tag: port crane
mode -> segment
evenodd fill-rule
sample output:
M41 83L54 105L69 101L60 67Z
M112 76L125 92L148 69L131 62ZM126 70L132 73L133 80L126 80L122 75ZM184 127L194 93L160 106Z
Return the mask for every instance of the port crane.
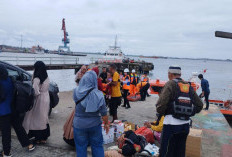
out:
M66 32L65 18L63 18L62 22L62 26L61 30L63 30L64 37L62 39L63 44L64 42L64 46L59 46L59 50L58 48L59 53L64 53L65 52L70 53L70 47L67 45L70 43L70 39L67 37L69 36L67 30Z

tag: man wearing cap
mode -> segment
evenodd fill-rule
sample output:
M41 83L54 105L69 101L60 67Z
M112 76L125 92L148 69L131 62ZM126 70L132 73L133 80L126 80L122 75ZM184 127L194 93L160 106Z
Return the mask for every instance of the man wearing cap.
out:
M198 77L201 81L202 94L201 92L200 97L205 97L206 105L205 111L206 110L210 109L209 108L209 100L208 100L210 92L209 85L208 81L205 79L204 78L202 74L199 74Z
M157 112L162 115L166 115L165 116L163 124L164 124L162 134L160 153L160 157L185 157L186 140L189 133L190 125L190 117L195 115L195 113L199 113L203 108L203 104L201 100L189 83L181 79L181 68L178 66L169 66L168 76L169 80L165 85L160 95L159 99L157 103ZM177 110L177 105L180 110ZM187 107L184 105L188 105Z

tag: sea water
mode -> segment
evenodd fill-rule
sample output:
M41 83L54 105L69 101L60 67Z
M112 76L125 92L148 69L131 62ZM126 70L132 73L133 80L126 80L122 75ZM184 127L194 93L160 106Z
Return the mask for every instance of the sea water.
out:
M210 99L220 99L224 100L232 97L230 93L232 88L232 62L226 61L220 61L200 60L178 59L161 59L143 58L135 57L136 60L143 60L148 62L152 62L154 65L154 70L150 74L150 79L168 80L168 73L167 73L169 65L177 65L181 66L182 70L182 78L187 81L191 76L193 72L199 72L205 69L208 69L204 76L209 82L210 86L211 93L210 95ZM68 91L72 90L76 87L75 80L74 82L75 77L74 70L70 69L64 70L48 70L48 74L50 79L58 84L60 91ZM11 57L9 56L23 56L32 57L36 56L45 57L60 57L60 55L52 54L36 54L4 53L0 53L0 61L3 56ZM97 55L88 55L85 57L79 57L79 63L83 64L87 64L91 62L91 58L100 58L103 56ZM198 89L198 95L201 91L201 89ZM11 64L16 64L15 62ZM31 73L33 71L28 71Z

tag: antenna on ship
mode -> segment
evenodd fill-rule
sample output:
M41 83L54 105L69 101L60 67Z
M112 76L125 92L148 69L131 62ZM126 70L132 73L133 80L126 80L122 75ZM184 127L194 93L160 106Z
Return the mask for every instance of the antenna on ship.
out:
M115 37L115 50L117 47L117 34Z

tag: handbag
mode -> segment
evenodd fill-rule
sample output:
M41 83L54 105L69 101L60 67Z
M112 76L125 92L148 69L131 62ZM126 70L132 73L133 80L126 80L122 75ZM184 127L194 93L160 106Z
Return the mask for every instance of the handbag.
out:
M63 137L64 141L68 144L72 146L75 146L74 138L73 127L73 120L75 116L75 109L74 109L69 117L65 123L63 127L64 132ZM76 104L76 105L78 104L85 99L94 88L91 88L84 97L77 101Z

